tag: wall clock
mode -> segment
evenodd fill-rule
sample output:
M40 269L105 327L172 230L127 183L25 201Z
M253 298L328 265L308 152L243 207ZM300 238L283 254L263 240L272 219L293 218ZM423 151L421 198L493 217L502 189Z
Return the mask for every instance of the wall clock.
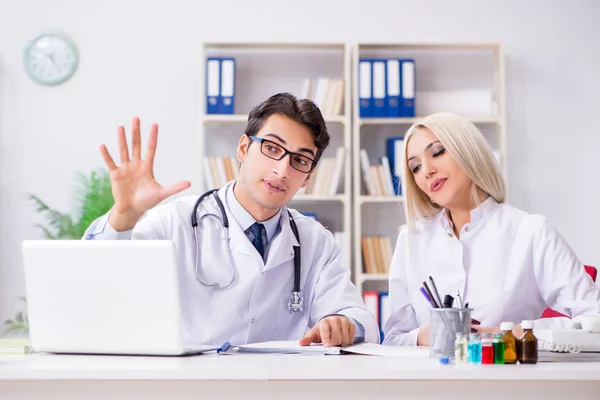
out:
M44 85L57 85L63 83L73 76L77 68L78 62L78 51L76 46L72 39L66 34L59 32L47 32L39 35L33 39L26 45L23 56L24 66L29 76L35 81Z

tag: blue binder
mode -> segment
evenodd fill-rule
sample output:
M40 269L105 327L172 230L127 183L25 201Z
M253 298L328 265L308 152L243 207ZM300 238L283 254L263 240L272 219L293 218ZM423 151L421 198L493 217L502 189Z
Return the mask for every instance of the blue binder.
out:
M401 117L415 117L415 106L416 74L415 63L413 59L403 59L401 62L401 113Z
M359 92L359 117L364 118L373 117L372 106L372 65L370 60L364 59L360 59L358 68Z
M387 59L387 69L386 73L387 77L386 88L387 116L393 118L401 117L400 93L401 95L401 77L400 60L396 59Z
M404 166L403 156L402 151L403 153L404 137L390 137L386 139L387 156L390 164L390 166L392 177L392 182L395 195L402 195L402 190L401 177Z
M220 111L219 96L220 98L220 73L221 67L219 58L209 57L211 58L207 58L206 71L206 114L218 114Z
M235 94L236 72L236 63L234 58L222 58L221 61L220 77L221 79L219 105L220 103L220 114L234 114L235 108Z
M379 118L386 117L388 116L386 100L386 84L387 78L386 76L387 64L386 60L372 60L372 77L373 116Z

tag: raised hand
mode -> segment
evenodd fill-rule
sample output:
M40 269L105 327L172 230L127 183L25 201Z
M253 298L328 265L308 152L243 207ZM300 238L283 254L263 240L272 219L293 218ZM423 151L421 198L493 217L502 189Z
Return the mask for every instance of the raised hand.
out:
M156 206L163 200L190 187L190 181L181 181L167 187L163 187L155 180L153 169L157 144L158 126L154 123L151 128L145 158L141 158L141 145L140 122L139 118L134 118L132 124L132 137L131 158L129 151L124 127L120 126L118 130L118 136L121 165L117 166L104 144L98 148L110 173L114 205L110 213L109 223L115 230L120 231L131 229L143 215L146 211Z

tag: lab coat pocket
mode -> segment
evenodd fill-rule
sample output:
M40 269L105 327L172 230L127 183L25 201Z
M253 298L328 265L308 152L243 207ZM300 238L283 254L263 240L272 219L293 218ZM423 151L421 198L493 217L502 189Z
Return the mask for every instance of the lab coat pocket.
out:
M305 305L303 305L303 312L290 312L289 308L289 304L292 297L292 292L285 292L280 295L277 313L277 322L275 331L271 340L291 340L300 339L304 334L307 327L308 311ZM304 292L301 292L303 297Z

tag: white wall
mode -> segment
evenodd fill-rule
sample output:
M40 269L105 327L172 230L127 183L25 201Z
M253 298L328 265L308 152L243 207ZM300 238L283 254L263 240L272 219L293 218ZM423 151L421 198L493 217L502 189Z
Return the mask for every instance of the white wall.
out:
M591 117L599 113L600 26L600 1L449 1L375 0L328 1L306 0L291 2L274 0L156 1L20 1L0 0L0 321L11 315L17 305L13 298L24 293L20 251L21 240L42 237L33 224L41 222L25 199L25 193L33 192L64 212L70 209L70 190L75 172L103 166L96 146L104 142L114 149L116 126L129 123L132 116L140 115L144 130L157 121L161 132L156 170L158 180L165 183L192 178L197 127L199 42L205 40L234 40L421 41L500 41L505 45L507 70L509 185L513 205L549 216L585 262L600 265L600 248L596 228L600 223L596 205L600 192L597 181L596 146L600 146L600 129ZM38 86L25 75L21 59L24 44L40 30L58 27L75 38L81 53L81 64L73 80L53 89Z

